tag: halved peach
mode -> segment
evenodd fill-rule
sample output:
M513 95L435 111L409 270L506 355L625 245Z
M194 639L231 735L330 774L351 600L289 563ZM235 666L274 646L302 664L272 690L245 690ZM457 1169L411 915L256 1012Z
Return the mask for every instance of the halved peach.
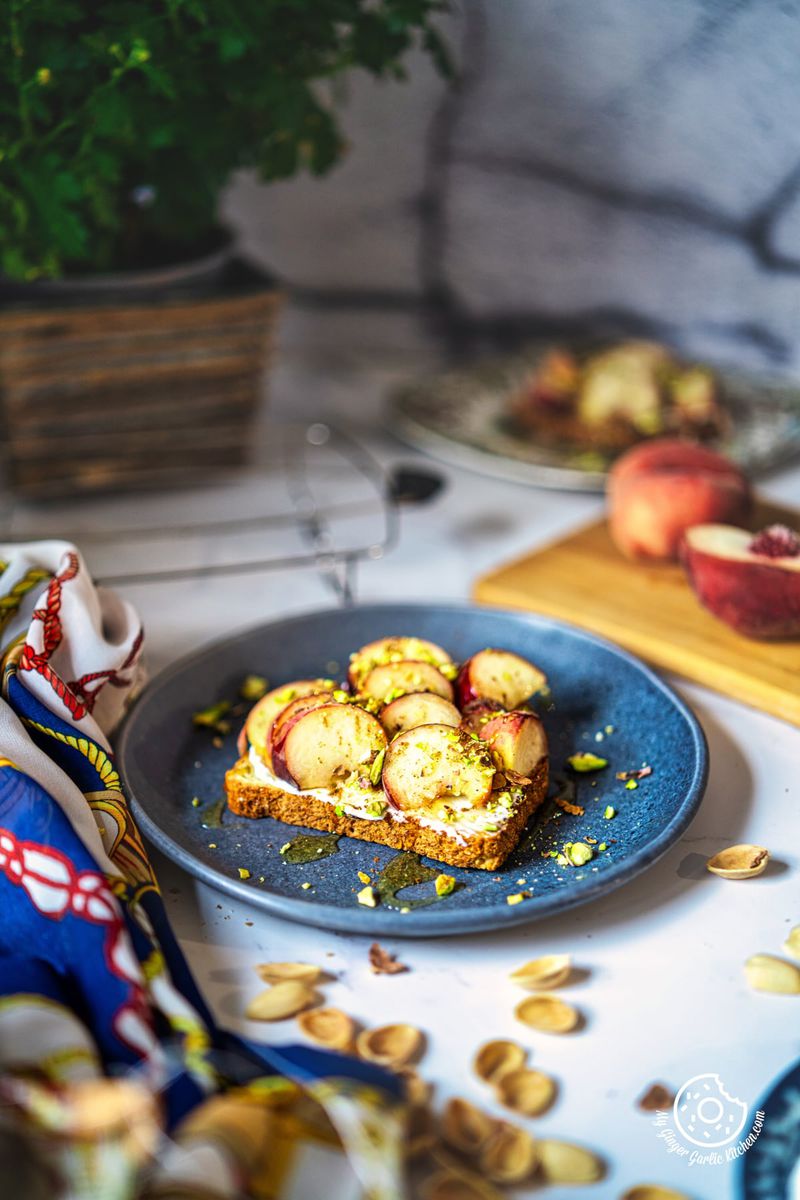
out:
M443 648L432 642L417 637L395 636L379 639L367 644L351 655L348 679L354 690L360 690L361 685L371 670L377 666L404 661L420 661L439 667L451 665L451 657Z
M474 808L483 806L491 796L495 768L488 748L463 731L446 724L433 724L410 729L396 737L389 745L383 767L383 786L388 799L393 806L405 811L427 810L442 800L458 801L463 806Z
M541 721L535 714L521 712L509 712L495 716L477 730L478 736L490 746L495 756L496 764L500 770L531 779L540 761L548 755L547 737Z
M681 557L690 583L701 603L717 617L745 636L767 639L796 638L800 636L800 536L784 526L771 526L755 536L746 530L720 524L705 524L687 530L681 550Z
M376 666L368 673L362 682L359 694L385 704L401 695L413 693L429 692L449 700L453 699L453 686L435 666L423 661L402 661Z
M249 712L237 741L237 748L240 755L246 754L249 745L253 745L266 762L269 757L269 744L268 740L270 728L277 715L297 698L329 689L333 686L333 681L326 679L303 679L288 683L265 694Z
M390 738L409 729L424 725L441 724L457 727L461 722L461 715L456 707L448 700L439 695L428 692L418 692L403 695L387 704L380 713L380 720Z
M456 686L459 706L463 709L472 701L481 699L494 702L506 709L516 708L546 686L547 681L544 673L526 659L512 652L489 648L475 654L463 664L459 673Z
M377 755L386 748L387 738L382 726L375 717L355 705L332 702L315 707L299 715L281 741L273 750L273 770L278 777L304 790L318 788L331 788L360 769L367 777Z

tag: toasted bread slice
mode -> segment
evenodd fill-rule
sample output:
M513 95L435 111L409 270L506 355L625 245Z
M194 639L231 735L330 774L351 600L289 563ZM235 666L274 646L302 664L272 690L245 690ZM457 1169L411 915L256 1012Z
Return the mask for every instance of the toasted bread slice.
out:
M412 851L452 866L497 870L516 846L529 819L545 798L548 784L548 758L540 761L522 798L495 832L483 832L461 839L423 824L411 813L405 812L401 821L393 817L390 812L377 820L336 813L334 804L315 795L288 791L259 779L249 758L243 756L225 775L225 786L229 808L238 815L254 818L269 816L288 824L334 833L389 846L400 851Z

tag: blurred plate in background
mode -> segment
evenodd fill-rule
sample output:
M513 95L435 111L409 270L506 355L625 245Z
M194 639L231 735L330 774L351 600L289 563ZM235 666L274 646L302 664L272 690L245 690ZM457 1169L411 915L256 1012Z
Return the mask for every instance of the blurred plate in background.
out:
M532 345L515 355L480 363L407 386L394 394L390 403L390 426L397 436L426 453L451 464L505 479L550 488L601 492L614 456L589 446L545 445L513 421L510 406L511 398L553 343ZM729 369L714 369L731 422L731 434L712 444L755 476L800 454L800 384ZM585 343L561 342L568 349L584 347Z

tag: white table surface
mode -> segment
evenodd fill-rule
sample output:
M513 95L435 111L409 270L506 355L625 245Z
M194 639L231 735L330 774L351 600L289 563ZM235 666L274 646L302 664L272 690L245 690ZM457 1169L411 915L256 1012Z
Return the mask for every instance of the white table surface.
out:
M220 1023L274 1043L295 1038L293 1021L265 1026L243 1020L243 1005L261 987L252 966L262 960L305 960L321 964L339 977L325 989L326 1000L370 1025L402 1019L421 1026L430 1040L421 1073L436 1083L438 1097L459 1094L504 1115L470 1071L471 1054L484 1039L507 1036L531 1046L531 1064L555 1075L560 1097L547 1116L528 1123L532 1133L584 1142L608 1157L609 1176L594 1187L547 1190L553 1200L584 1195L610 1200L638 1181L668 1184L699 1200L715 1200L732 1194L732 1166L691 1167L668 1152L635 1100L653 1080L677 1088L697 1074L717 1071L730 1092L754 1107L770 1081L800 1054L800 999L752 993L744 983L742 961L756 951L778 952L789 928L800 921L798 783L800 731L702 688L672 680L703 723L711 753L710 783L700 812L678 844L648 872L605 899L527 928L455 939L383 940L411 970L393 977L372 975L366 959L370 938L328 933L270 917L202 885L154 852L167 909L191 966ZM399 548L359 572L360 599L464 600L477 574L598 514L601 498L536 490L445 467L448 488L434 504L404 513ZM240 580L205 580L126 589L146 622L148 664L153 672L201 644L271 617L331 605L332 594L313 572L264 574ZM338 375L311 373L300 351L289 346L276 378L277 405L299 417L327 411L365 414L353 396L374 398L385 383L406 370L405 353L396 353L390 365L337 360ZM588 976L563 994L587 1014L585 1030L560 1038L525 1030L511 1014L522 994L507 980L508 972L535 955L568 951ZM774 857L767 873L756 881L731 884L705 872L704 858L723 846L744 841L766 845ZM772 498L790 502L800 497L800 467L772 479L761 489ZM414 454L378 432L369 441L384 462L412 462ZM190 499L195 520L224 508L225 494L216 489ZM114 501L114 519L137 523L149 502L133 499ZM87 507L61 508L60 525L86 527ZM18 510L17 531L41 529L45 514ZM218 555L219 547L200 540L195 548L200 558ZM156 561L171 562L173 551L166 542ZM310 377L322 395L308 391ZM188 502L171 500L171 512Z

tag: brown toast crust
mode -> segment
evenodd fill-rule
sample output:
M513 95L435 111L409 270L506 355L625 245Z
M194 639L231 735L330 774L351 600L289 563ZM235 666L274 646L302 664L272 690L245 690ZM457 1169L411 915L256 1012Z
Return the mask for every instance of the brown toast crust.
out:
M343 814L339 817L331 804L316 797L289 792L261 782L256 778L248 758L244 757L226 772L225 783L228 806L236 814L251 818L272 817L288 824L339 834L370 842L380 843L401 851L412 851L452 866L497 870L516 846L529 819L545 798L548 785L548 758L543 758L538 765L523 800L498 833L475 835L462 844L445 834L422 825L409 814L402 823L386 818L369 820Z

